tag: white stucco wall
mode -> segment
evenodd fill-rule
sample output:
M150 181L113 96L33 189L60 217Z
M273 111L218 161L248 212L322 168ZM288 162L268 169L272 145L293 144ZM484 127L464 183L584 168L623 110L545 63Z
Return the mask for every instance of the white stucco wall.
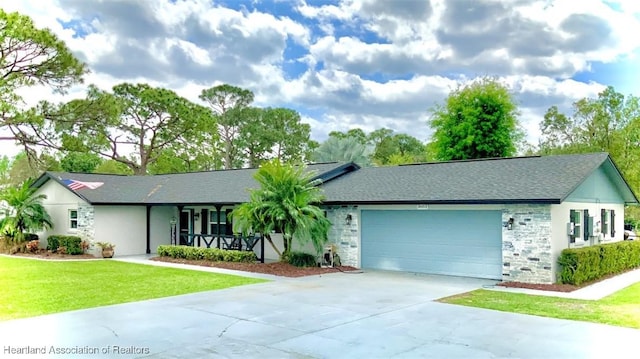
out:
M116 245L115 252L116 257L117 256L146 254L146 206L109 206L94 206L95 224L95 241L102 242L109 242Z
M45 249L47 245L46 238L50 235L76 235L81 236L80 230L70 228L69 223L69 210L77 210L82 206L88 206L88 203L73 193L63 186L53 180L49 180L35 192L36 195L43 194L48 197L42 201L44 207L52 220L54 227L51 229L37 233L40 238L40 246Z
M171 239L170 234L171 226L170 222L172 218L177 215L177 209L172 206L152 206L150 213L150 249L151 253L157 253L158 246L171 244Z
M620 241L624 239L624 205L611 203L592 203L564 202L564 203L551 206L552 229L552 254L557 260L562 250L570 247L575 248L597 244ZM567 225L570 221L570 210L589 210L589 216L594 218L594 230L597 235L591 238L587 241L576 240L574 244L569 244L569 237L567 233ZM615 210L615 237L611 238L610 233L604 233L600 236L601 209ZM553 264L554 272L556 274L559 266L556 259Z

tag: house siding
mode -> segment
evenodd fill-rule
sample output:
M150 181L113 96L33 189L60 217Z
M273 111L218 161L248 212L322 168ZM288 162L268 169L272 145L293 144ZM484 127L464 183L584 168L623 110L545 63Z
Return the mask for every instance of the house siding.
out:
M602 165L583 181L565 200L565 202L598 203L624 203L624 198L617 188L613 184Z
M336 248L336 252L340 258L341 265L360 267L360 243L361 239L360 234L360 209L356 206L342 206L340 207L330 207L326 208L328 218L332 224L328 234L328 244L333 244ZM346 220L347 215L351 215L351 221L348 225Z
M552 224L552 256L557 259L565 248L579 248L598 244L615 242L624 240L624 205L621 203L596 203L574 202L564 202L561 204L551 206ZM567 233L567 225L570 221L569 214L570 210L589 210L589 217L593 217L594 222L595 236L590 237L588 241L576 241L576 243L569 243L569 237ZM611 237L610 233L600 233L601 209L615 210L615 236ZM555 274L561 268L555 260L553 266Z
M81 239L90 242L89 253L97 256L101 256L101 249L95 245L95 211L94 206L87 203L82 203L77 207L78 213L78 223L77 234Z
M146 253L146 206L130 206L106 205L104 206L95 206L94 210L95 232L95 240L101 242L109 242L116 245L115 252L116 256L134 255L138 255Z
M158 246L171 244L171 219L177 215L177 210L172 206L152 206L150 212L150 249L151 253L157 253Z
M78 210L78 217L80 217L80 208L86 208L91 206L88 203L57 182L49 180L36 190L35 195L43 194L48 197L41 202L45 209L50 216L54 225L53 228L42 231L37 233L40 239L40 247L46 248L48 235L72 235L83 236L79 228L75 229L69 227L69 210ZM78 218L78 228L80 225L80 218Z
M502 211L502 225L503 281L513 281L531 283L544 283L548 284L554 282L554 271L556 259L553 255L552 246L552 220L550 205L523 205L505 205ZM507 222L513 217L512 229L507 228Z

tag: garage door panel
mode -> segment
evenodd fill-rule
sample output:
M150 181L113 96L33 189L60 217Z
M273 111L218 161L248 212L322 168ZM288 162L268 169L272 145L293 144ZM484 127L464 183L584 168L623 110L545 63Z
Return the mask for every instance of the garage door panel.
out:
M364 210L362 214L362 268L374 268L390 270L398 270L500 279L502 267L501 236L501 211L370 211Z

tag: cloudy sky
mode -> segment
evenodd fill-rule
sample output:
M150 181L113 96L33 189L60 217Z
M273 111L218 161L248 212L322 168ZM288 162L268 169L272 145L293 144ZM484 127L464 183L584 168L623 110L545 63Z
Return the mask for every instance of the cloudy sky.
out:
M573 101L596 94L609 84L625 94L640 95L640 7L639 0L542 0L361 0L324 1L308 0L46 0L0 0L3 9L30 15L38 26L51 28L91 70L85 81L106 89L120 82L145 82L169 88L194 101L202 89L225 83L253 90L258 106L282 106L296 109L312 127L314 139L322 141L330 131L361 128L367 132L382 127L410 134L424 141L430 139L429 109L442 102L450 91L460 84L479 76L497 76L512 90L520 107L521 119L531 142L536 143L539 135L538 125L546 109L555 104L568 111ZM53 98L46 88L25 92L27 102ZM8 155L16 152L14 146L0 142L0 150ZM84 87L73 88L68 98L83 96Z

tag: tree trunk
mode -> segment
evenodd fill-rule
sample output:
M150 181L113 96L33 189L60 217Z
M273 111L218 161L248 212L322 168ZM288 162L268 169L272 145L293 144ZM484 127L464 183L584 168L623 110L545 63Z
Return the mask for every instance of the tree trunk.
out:
M282 252L276 247L269 234L265 234L264 237L270 244L273 249L279 257L279 259L282 259Z

